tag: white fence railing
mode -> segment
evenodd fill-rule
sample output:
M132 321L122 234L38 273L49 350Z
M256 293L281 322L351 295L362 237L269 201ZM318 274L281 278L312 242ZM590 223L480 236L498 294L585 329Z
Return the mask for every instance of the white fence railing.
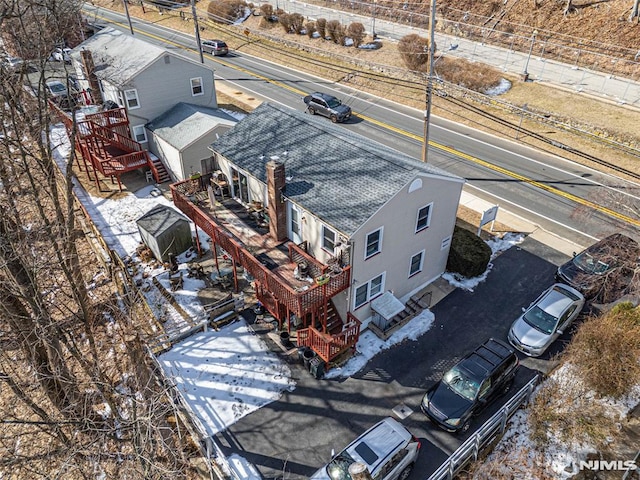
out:
M532 393L539 381L539 376L537 375L531 380L519 391L494 415L483 425L468 439L432 474L428 478L428 480L449 480L453 479L455 474L471 461L477 460L480 452L484 449L502 434L505 430L509 419L519 408L527 403Z

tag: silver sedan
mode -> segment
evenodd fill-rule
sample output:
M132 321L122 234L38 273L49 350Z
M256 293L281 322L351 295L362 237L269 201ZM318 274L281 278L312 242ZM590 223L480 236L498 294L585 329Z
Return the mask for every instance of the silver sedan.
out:
M511 326L508 336L509 342L516 348L527 355L535 357L542 355L551 344L568 328L581 312L585 302L584 296L574 288L564 284L556 283L542 293Z

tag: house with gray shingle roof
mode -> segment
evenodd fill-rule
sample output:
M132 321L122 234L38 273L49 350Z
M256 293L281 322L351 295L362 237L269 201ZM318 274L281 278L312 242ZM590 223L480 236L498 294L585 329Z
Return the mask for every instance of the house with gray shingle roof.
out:
M212 141L216 139L235 125L238 121L229 114L217 108L212 108L181 102L159 116L146 125L149 150L163 160L164 165L169 171L174 180L180 181L188 178L197 172L208 172L212 170L212 156L209 147Z
M213 108L217 107L213 70L206 66L134 36L109 27L100 31L77 46L71 53L72 61L80 85L83 90L92 89L95 102L100 96L104 102L110 101L119 106L126 108L131 127L131 137L145 146L147 141L145 125L180 102ZM99 90L99 96L94 90Z
M444 273L456 219L456 214L464 179L428 164L420 162L402 153L319 118L276 105L264 103L210 145L216 166L229 182L232 196L246 204L257 200L268 207L270 183L275 184L271 171L280 171L281 183L276 180L284 204L282 213L270 210L270 222L285 218L286 238L298 244L305 243L309 253L326 265L336 261L352 266L352 286L331 300L343 319L348 310L362 322L372 317L371 302L389 291L403 302Z

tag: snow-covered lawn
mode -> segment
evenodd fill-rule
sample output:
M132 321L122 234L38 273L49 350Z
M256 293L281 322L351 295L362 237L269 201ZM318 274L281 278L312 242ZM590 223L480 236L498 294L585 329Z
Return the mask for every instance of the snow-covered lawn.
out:
M226 326L219 331L207 331L193 335L159 356L158 360L168 378L172 379L184 398L200 419L209 435L213 436L252 412L265 405L278 399L284 390L294 390L295 384L292 379L289 367L267 348L265 344L247 325L243 319Z

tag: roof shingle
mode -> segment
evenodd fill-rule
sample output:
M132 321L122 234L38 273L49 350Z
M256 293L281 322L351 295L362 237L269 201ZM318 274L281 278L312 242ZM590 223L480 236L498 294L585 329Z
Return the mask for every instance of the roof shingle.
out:
M290 109L267 103L263 103L228 132L214 142L211 148L251 175L266 183L265 164L273 157L277 157L285 166L287 181L284 193L286 197L344 234L351 235L405 185L419 175L433 176L446 181L463 182L461 178L431 165L420 162L404 154L327 121Z

